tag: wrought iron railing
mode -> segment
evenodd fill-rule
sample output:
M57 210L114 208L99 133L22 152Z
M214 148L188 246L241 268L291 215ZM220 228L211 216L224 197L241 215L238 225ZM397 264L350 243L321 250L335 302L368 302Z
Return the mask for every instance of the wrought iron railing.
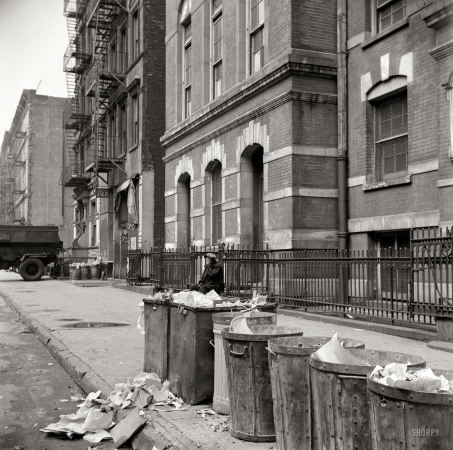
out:
M453 315L453 281L452 237L450 232L447 236L416 240L413 233L410 249L350 250L341 252L333 250L322 251L310 250L276 250L224 247L215 249L224 268L225 294L233 297L250 298L254 290L270 295L281 305L316 311L336 312L356 318L372 317L376 320L397 325L430 326L435 325L435 316L441 314ZM199 280L204 268L203 256L210 248L194 248L188 249L167 250L158 249L129 251L128 256L128 269L127 282L131 284L152 283L163 288L186 289Z

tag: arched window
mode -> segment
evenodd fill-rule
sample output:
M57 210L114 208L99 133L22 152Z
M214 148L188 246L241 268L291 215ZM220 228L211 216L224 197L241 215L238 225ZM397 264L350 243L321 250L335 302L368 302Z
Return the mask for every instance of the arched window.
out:
M212 237L212 244L218 243L222 237L222 180L221 175L222 167L221 163L217 161L212 169Z
M191 113L192 93L192 45L191 22L191 0L185 0L182 5L180 22L182 26L182 39L183 47L182 51L183 55L183 72L182 76L183 86L183 98L184 104L183 109L185 118L189 117Z

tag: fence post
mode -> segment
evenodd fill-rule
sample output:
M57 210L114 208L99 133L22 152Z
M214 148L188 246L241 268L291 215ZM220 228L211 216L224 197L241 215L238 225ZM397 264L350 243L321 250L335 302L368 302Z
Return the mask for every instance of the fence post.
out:
M340 257L342 260L340 264L339 285L339 295L340 305L342 305L343 313L345 310L345 306L348 302L348 283L347 266L347 262L343 260L349 257L347 250L340 250Z

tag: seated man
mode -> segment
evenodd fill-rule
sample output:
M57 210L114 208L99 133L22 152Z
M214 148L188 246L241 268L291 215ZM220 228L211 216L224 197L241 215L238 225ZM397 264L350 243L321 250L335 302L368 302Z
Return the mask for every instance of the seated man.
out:
M198 291L203 294L206 294L212 290L215 290L219 295L224 289L224 274L222 264L219 263L215 254L211 253L207 253L204 257L206 262L204 271L200 281L197 285L192 285L191 288L192 291Z

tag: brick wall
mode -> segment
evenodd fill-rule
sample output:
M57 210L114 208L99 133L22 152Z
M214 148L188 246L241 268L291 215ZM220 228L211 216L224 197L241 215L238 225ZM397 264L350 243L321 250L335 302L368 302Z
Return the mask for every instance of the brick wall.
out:
M283 6L288 3L292 3L292 44L293 48L302 48L313 51L336 53L336 35L337 31L336 18L336 3L329 0L287 0L283 2L270 2L282 12Z
M372 86L367 85L367 90L381 82L383 68L382 57L388 56L388 73L390 77L399 75L403 56L412 54L412 64L405 65L413 69L407 80L408 136L408 172L416 171L410 177L411 183L375 190L362 190L362 184L349 188L349 214L351 219L398 214L421 213L438 209L441 211L441 222L445 210L440 203L443 195L437 187L437 179L453 177L453 168L448 156L449 138L449 107L445 89L441 85L446 82L451 71L452 56L437 60L428 52L437 46L451 39L451 26L428 27L421 14L414 10L424 7L408 1L408 24L363 48L360 43L349 50L348 63L348 80L349 178L366 177L365 184L373 181L375 161L374 150L374 106L364 98L361 89L362 77L369 72ZM350 6L348 13L348 39L357 38L361 33L372 31L370 4L361 0ZM440 170L429 171L437 159Z
M144 207L153 207L154 223L153 237L155 241L151 244L155 246L163 246L165 241L164 215L165 211L164 189L165 183L165 171L162 159L164 152L160 139L165 129L165 88L166 84L165 73L165 6L163 2L156 0L144 0L144 28L145 32L144 39L145 48L144 65L145 83L144 98L145 109L144 118L142 152L142 171L154 171L154 198L150 201L146 201L146 191L144 195Z
M62 202L62 190L59 184L62 171L62 154L63 144L62 113L67 99L61 98L35 95L31 98L30 127L30 134L29 184L28 217L31 225L46 225L50 224L63 225Z

